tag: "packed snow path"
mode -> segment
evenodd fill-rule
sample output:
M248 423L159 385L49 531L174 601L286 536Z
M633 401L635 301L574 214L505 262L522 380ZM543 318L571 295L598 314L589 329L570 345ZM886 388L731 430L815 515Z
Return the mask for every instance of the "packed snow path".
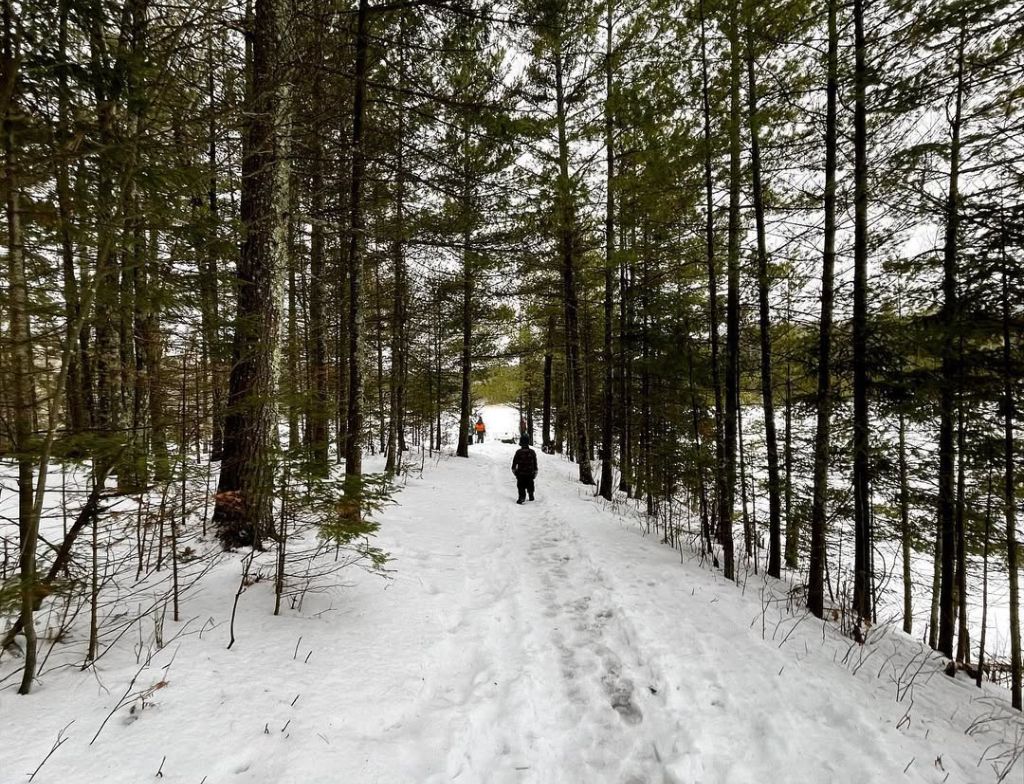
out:
M752 576L744 591L641 532L631 515L611 511L571 478L575 468L560 458L541 455L536 501L518 507L510 463L515 447L493 441L472 447L470 460L445 457L411 480L382 517L381 543L393 554L391 581L352 570L350 585L341 591L307 597L302 614L273 618L270 583L258 583L241 596L235 648L226 651L226 622L239 572L237 559L228 560L189 601L184 614L220 624L199 638L191 634L158 653L135 687L164 682L145 703L113 710L137 668L131 651L101 662L96 677L71 670L53 674L30 699L0 691L0 782L25 782L67 722L69 739L44 766L36 782L149 782L162 765L162 782L227 782L356 784L412 782L659 783L995 781L990 762L977 764L997 737L964 735L971 718L992 711L968 684L936 675L939 663L925 658L911 697L897 702L897 681L917 646L901 636L851 653L850 643L815 621L773 606L762 623L762 580ZM87 743L110 711L113 716L93 746ZM1010 720L998 724L1012 736Z

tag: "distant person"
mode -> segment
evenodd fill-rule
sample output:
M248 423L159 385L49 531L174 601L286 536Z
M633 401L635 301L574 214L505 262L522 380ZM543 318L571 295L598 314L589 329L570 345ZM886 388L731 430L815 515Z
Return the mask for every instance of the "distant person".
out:
M534 501L535 489L534 481L538 472L538 465L536 453L530 447L529 436L525 434L520 439L520 447L515 454L512 464L512 470L517 480L518 499L516 504L523 504L528 496L530 501Z
M478 416L477 422L476 422L474 427L476 434L476 439L477 443L483 443L486 430L484 423L482 419L482 416Z
M521 418L519 427L520 437L520 441L521 443L523 438L527 439L527 445L532 445L532 436L530 435L528 423L525 418Z

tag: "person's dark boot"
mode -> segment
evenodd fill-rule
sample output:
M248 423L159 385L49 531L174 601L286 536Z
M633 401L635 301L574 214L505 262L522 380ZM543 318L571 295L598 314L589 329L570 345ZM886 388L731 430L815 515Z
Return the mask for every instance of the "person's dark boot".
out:
M524 504L524 500L525 499L519 498L516 503L520 505Z

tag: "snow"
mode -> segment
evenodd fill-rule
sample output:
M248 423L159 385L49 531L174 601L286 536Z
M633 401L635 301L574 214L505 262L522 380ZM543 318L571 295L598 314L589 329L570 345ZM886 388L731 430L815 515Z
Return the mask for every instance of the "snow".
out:
M183 601L183 623L164 622L164 648L152 645L152 623L131 634L89 671L50 667L32 696L18 697L11 680L0 681L0 783L25 782L50 750L63 727L65 740L34 778L36 782L134 782L154 780L192 784L310 782L618 782L979 782L996 781L1014 747L1024 748L1024 723L1009 711L1005 693L941 674L942 661L891 627L876 628L863 647L803 613L785 584L750 575L743 586L732 585L685 548L682 554L646 535L628 504L606 505L573 480L574 467L559 457L540 454L536 501L518 507L510 464L515 447L494 438L518 430L518 412L487 406L488 442L471 447L469 460L444 456L411 473L393 505L382 514L379 544L392 554L389 579L353 568L344 571L345 585L306 596L301 607L274 618L272 581L259 581L240 595L235 644L229 651L227 622L242 569L242 553L223 558ZM18 664L7 655L0 663L0 680ZM81 659L81 638L66 645ZM1021 762L1005 781L1021 781Z

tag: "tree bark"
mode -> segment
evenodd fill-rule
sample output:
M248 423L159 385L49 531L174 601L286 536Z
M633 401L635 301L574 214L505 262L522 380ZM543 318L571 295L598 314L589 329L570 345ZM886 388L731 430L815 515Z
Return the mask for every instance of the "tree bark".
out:
M909 489L906 438L906 415L901 411L899 415L898 428L898 442L899 502L902 563L903 601L903 631L912 634L913 624L911 561L912 550L911 543Z
M155 228L151 233L144 253L138 253L138 265L135 272L137 284L136 296L137 324L136 331L138 343L136 350L141 381L139 394L146 406L149 425L149 451L152 456L154 465L154 477L157 482L168 482L171 477L170 460L167 447L166 420L164 413L165 398L162 371L164 347L160 326L161 281L165 279L159 266L157 234Z
M368 25L369 5L368 0L360 0L358 8L355 60L351 162L350 205L348 336L348 408L346 442L346 477L350 484L349 491L358 494L358 488L350 486L362 473L361 443L363 426L362 396L363 392L363 377L361 365L362 343L362 273L365 232L362 199L363 180L365 167L365 153L363 140L369 35Z
M727 34L730 50L729 91L729 214L728 232L726 340L725 361L725 461L724 492L720 512L720 523L725 578L733 580L736 576L733 549L733 514L737 476L737 430L740 395L739 380L740 316L740 277L739 266L741 233L740 216L741 165L740 122L740 94L741 48L738 25L739 3L733 0L729 12Z
M298 228L293 217L288 220L288 256L285 341L287 348L286 372L281 381L287 414L288 452L294 456L299 456L302 445L302 436L300 422L302 390L300 368L300 348L298 321L298 290L296 270L298 250L297 232ZM297 210L296 191L293 184L291 191L291 216Z
M1014 451L1014 426L1016 411L1013 389L1014 379L1011 360L1010 319L1005 243L1005 228L1001 239L1003 260L1002 281L1002 358L1003 362L1004 468L1003 501L1006 539L1009 590L1010 641L1011 652L1011 701L1014 708L1022 711L1022 661L1019 594L1019 545L1017 541L1015 456Z
M33 432L33 367L27 285L22 234L17 151L15 130L19 109L16 82L7 101L3 121L4 169L7 230L8 313L11 360L11 383L15 451L18 467L18 514L20 549L20 620L25 636L25 660L19 694L30 694L37 667L37 642L34 616L37 582L36 545L38 538L38 519L34 513L33 461L31 455ZM3 11L4 20L3 69L8 78L16 81L21 59L18 25L12 0L4 0Z
M327 219L324 206L323 151L318 133L313 133L313 168L311 186L311 204L312 220L310 254L311 285L309 289L309 343L312 389L309 396L309 409L307 418L311 469L315 476L323 477L328 474L329 451L328 420L329 416L327 346L327 327L324 315L324 294L326 283L326 256L324 223ZM319 92L318 83L314 90L315 97Z
M120 359L116 336L116 319L120 313L119 288L117 284L117 241L124 219L124 210L119 212L114 205L119 156L119 142L114 128L117 106L123 91L123 80L113 77L111 73L123 74L126 69L124 61L130 17L127 3L123 9L113 65L108 60L107 31L102 9L89 9L89 38L90 62L93 72L93 94L96 105L97 135L100 149L96 165L96 200L94 222L99 250L95 264L96 292L95 331L95 425L101 437L97 442L97 459L105 462L114 451L113 444L121 441L123 424L121 412ZM130 206L133 176L120 181L121 191L117 196L125 210Z
M612 323L613 319L615 243L615 198L614 185L615 169L613 79L614 0L608 0L606 7L605 85L606 91L604 112L605 116L606 186L605 225L603 364L602 411L601 472L599 490L602 497L610 501L613 496L613 432L614 424Z
M988 584L989 562L991 534L993 488L993 475L989 472L983 538L983 564L982 587L982 608L976 680L976 685L980 690L984 673L988 614Z
M801 531L799 519L793 513L793 418L792 414L793 404L793 376L790 356L787 352L784 410L785 429L784 448L784 458L785 472L784 491L786 530L785 561L786 567L793 570L798 569ZM788 337L793 325L790 295L787 283L787 299L786 328Z
M567 370L572 421L575 441L575 455L579 468L579 482L589 485L594 485L589 454L585 396L581 363L576 274L576 237L575 212L569 168L569 153L566 129L567 109L563 78L563 54L560 48L555 52L556 112L558 139L558 178L559 248L561 257Z
M707 490L707 482L706 459L704 453L704 446L701 435L701 417L694 374L692 350L687 350L687 372L691 402L691 409L693 436L697 454L697 463L698 499L701 528L701 554L712 553L712 545L710 513Z
M754 46L753 19L749 18L747 26L747 71L752 183L757 242L758 292L761 359L761 385L765 430L765 439L768 479L769 515L769 555L767 571L770 576L777 578L781 577L781 494L777 437L776 433L772 368L772 346L769 301L769 277L765 219L764 196L761 179L760 132Z
M635 309L635 292L633 284L633 269L631 264L623 263L620 268L620 349L621 353L620 370L621 379L620 390L620 474L619 489L629 497L633 497L635 474L634 444L635 436L633 411L634 395ZM625 248L626 239L620 245L620 249Z
M405 311L404 279L405 275L405 180L406 110L404 94L400 92L398 98L396 167L395 178L395 234L392 247L393 267L393 289L390 344L389 411L388 439L385 472L393 476L401 468L401 455L404 448L404 434L405 339L404 335ZM399 90L405 90L407 83L406 46L406 27L404 18L400 21Z
M81 311L79 289L76 277L74 247L72 232L75 220L70 182L69 165L70 148L73 142L70 126L71 98L68 81L70 63L67 59L69 0L60 0L58 14L58 118L56 138L55 178L61 249L64 300L66 324L65 338L70 344L79 342L79 337L73 333ZM91 386L88 359L88 334L82 331L83 340L78 351L72 352L65 387L67 424L70 435L81 434L90 427L92 404L90 392Z
M940 418L939 439L939 490L938 513L942 549L937 650L952 659L955 628L955 572L956 550L955 511L955 452L954 441L958 364L956 330L959 318L959 307L957 295L959 210L960 139L964 90L964 52L965 30L961 29L958 47L955 108L951 123L951 135L949 189L946 206L946 219L943 261L943 292L942 323L944 328L939 409Z
M216 461L223 458L224 395L223 384L224 380L220 309L218 295L218 260L217 237L219 229L219 214L217 168L217 120L215 86L215 68L212 37L208 49L207 69L208 133L207 156L207 220L206 247L201 255L200 280L202 308L201 322L210 374L211 428L211 459Z
M705 202L705 247L708 278L708 313L711 350L711 378L714 400L715 438L715 486L716 494L711 524L719 541L723 538L719 519L724 497L725 457L722 390L720 366L717 267L715 257L715 230L714 221L711 120L710 93L706 39L705 0L699 0L702 86L703 152Z
M462 255L461 348L460 364L461 376L460 409L457 456L468 457L468 445L470 438L472 398L472 347L474 280L472 249L471 219L472 201L469 166L469 128L463 127L463 165L461 189L461 204L463 231L461 251Z
M867 267L868 235L867 231L868 181L866 113L866 92L867 70L865 57L864 0L854 0L853 7L855 37L854 114L855 191L854 196L854 292L853 315L853 385L854 407L853 438L855 558L853 608L858 620L874 621L872 557L872 517L870 483L869 427L867 359L867 300L868 292Z
M824 220L824 245L821 290L821 312L819 325L817 391L816 399L817 417L814 452L814 465L809 574L807 601L810 612L820 618L824 616L824 582L827 509L828 474L830 450L830 423L832 404L831 357L833 318L836 216L838 53L837 0L828 0L828 52L827 59Z
M955 513L956 562L955 585L955 601L957 612L957 637L956 658L958 662L969 663L971 655L967 611L967 561L965 524L966 464L966 432L967 426L962 393L963 380L961 371L958 384L956 440L957 446L957 469ZM961 335L959 352L961 356L963 340Z
M552 401L552 370L553 360L552 347L554 327L552 318L549 322L548 329L547 346L544 357L543 372L543 397L542 420L542 446L551 447Z
M244 240L238 265L238 310L235 328L234 355L224 433L224 451L213 518L223 547L262 546L262 540L272 532L273 465L272 454L277 422L275 399L280 347L280 304L288 251L289 160L285 133L290 107L285 66L287 62L287 21L282 0L256 0L252 40L253 59L251 93L247 96L248 120L242 178L241 216Z

